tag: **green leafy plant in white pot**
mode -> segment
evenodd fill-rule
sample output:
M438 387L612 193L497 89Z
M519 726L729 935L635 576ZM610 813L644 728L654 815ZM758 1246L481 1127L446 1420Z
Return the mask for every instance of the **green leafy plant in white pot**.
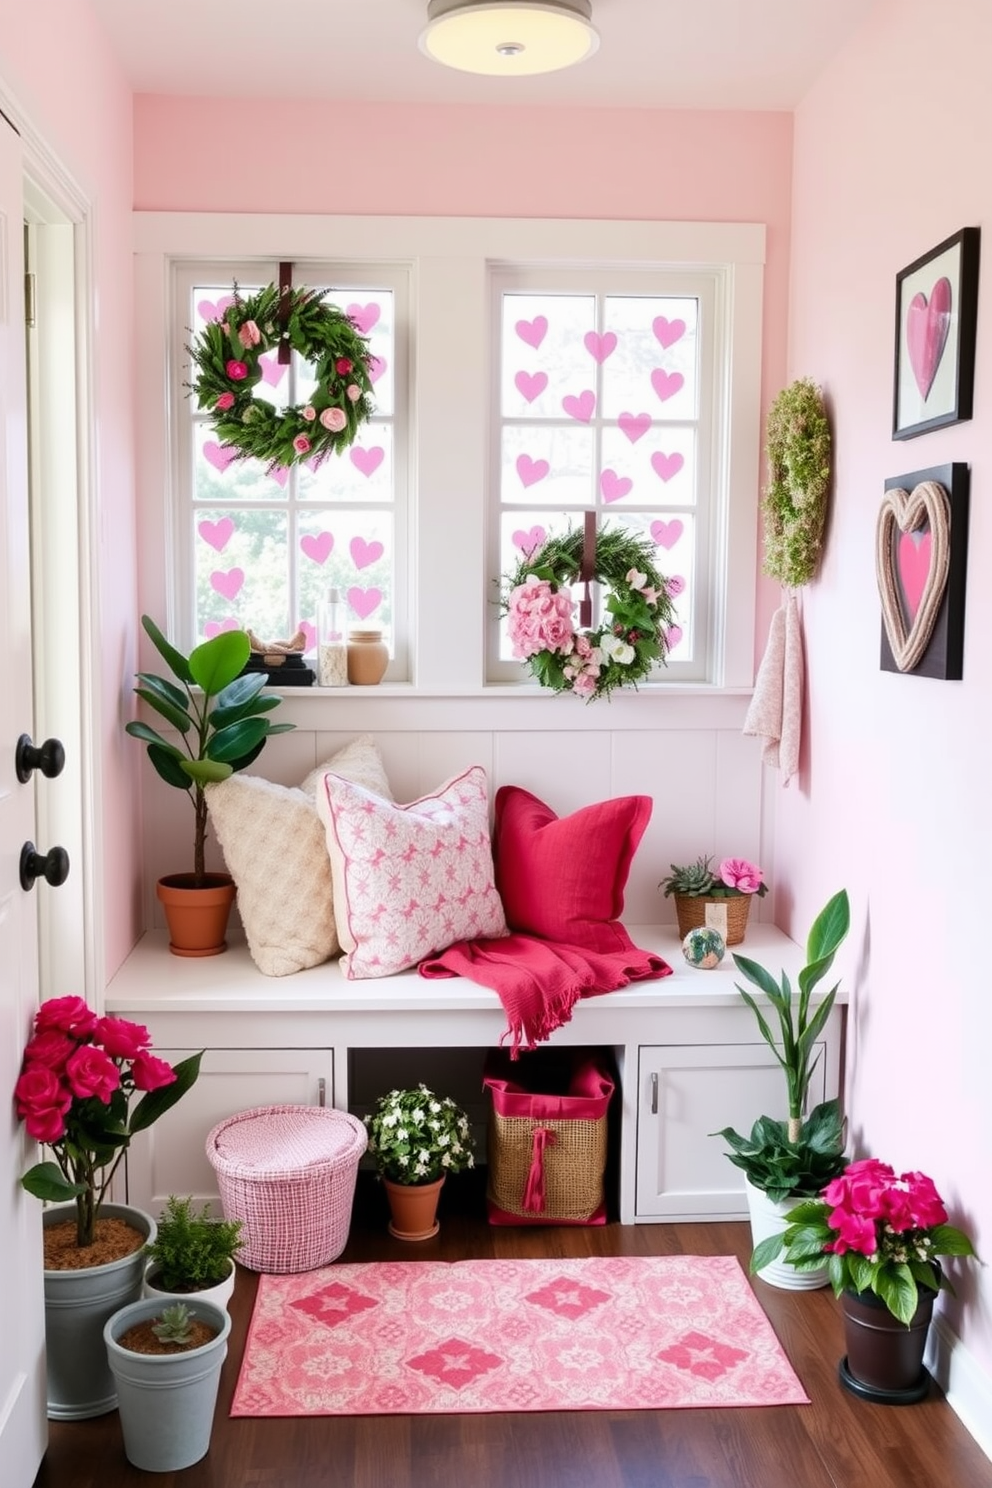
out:
M180 1198L171 1194L158 1220L156 1236L145 1248L148 1264L144 1279L144 1296L176 1295L185 1299L206 1298L226 1307L234 1291L236 1255L244 1243L242 1235L243 1223L240 1219L212 1218L208 1204L196 1211L192 1197Z
M263 693L267 680L265 673L243 673L252 648L245 630L220 632L185 655L173 646L149 616L143 615L141 624L176 680L146 672L138 672L135 693L177 733L176 743L140 719L127 722L124 731L145 744L149 758L160 779L187 794L194 809L193 872L170 874L159 880L157 891L170 924L170 950L179 955L211 955L224 950L227 919L236 892L229 874L209 874L204 866L208 811L204 788L250 766L271 736L295 728L291 723L273 724L267 716L282 700L276 693ZM194 929L182 931L171 906L194 916Z
M816 1195L845 1169L845 1126L838 1100L827 1100L807 1112L808 1089L820 1055L816 1045L834 1008L839 982L816 1002L812 994L831 969L836 952L849 931L850 911L847 890L841 890L830 899L815 919L807 938L805 963L798 973L796 994L785 971L777 981L764 967L744 956L734 954L735 967L766 999L775 1017L769 1020L755 996L738 983L736 988L755 1016L760 1033L781 1067L786 1083L788 1120L760 1115L747 1136L728 1126L717 1133L730 1146L729 1160L744 1172L755 1246L772 1234L785 1232L784 1214L798 1200ZM760 1273L763 1279L786 1289L809 1289L827 1284L826 1268L799 1272L779 1259L767 1260Z

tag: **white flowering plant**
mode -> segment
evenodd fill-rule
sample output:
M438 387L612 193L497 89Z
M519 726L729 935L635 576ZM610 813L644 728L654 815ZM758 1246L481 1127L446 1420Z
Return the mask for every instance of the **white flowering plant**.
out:
M372 1112L364 1118L368 1134L368 1151L373 1158L380 1176L403 1185L428 1184L450 1173L474 1167L474 1143L467 1114L449 1097L438 1096L423 1083L408 1090L392 1090L378 1099Z

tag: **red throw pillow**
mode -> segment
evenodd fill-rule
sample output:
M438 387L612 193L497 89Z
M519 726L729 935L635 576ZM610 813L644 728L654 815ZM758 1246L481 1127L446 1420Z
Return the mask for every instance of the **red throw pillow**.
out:
M503 786L496 792L494 843L496 882L510 930L601 952L631 949L633 944L618 918L623 912L623 896L633 856L649 820L653 803L649 796L631 796L612 799L584 807L563 819L530 792L515 786Z

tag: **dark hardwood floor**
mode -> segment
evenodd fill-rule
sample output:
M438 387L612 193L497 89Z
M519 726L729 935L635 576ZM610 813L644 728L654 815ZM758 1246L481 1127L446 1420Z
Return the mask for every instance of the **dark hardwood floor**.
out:
M867 1404L841 1389L835 1372L844 1347L838 1305L829 1290L791 1294L755 1282L755 1289L812 1402L809 1406L748 1409L444 1416L231 1420L228 1414L255 1292L256 1276L242 1269L236 1286L230 1351L223 1373L210 1452L200 1463L180 1473L150 1476L129 1466L123 1454L117 1412L90 1421L50 1424L50 1445L34 1488L138 1488L151 1482L174 1488L992 1488L992 1466L933 1385L928 1400L908 1408ZM472 1174L447 1184L440 1236L414 1248L423 1259L611 1254L734 1254L747 1265L750 1229L744 1224L657 1225L587 1228L489 1228ZM412 1259L413 1247L388 1237L383 1195L361 1175L350 1239L342 1260Z

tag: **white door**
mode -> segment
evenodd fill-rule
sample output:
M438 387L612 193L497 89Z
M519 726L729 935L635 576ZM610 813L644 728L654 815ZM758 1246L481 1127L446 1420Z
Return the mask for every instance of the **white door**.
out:
M16 1181L29 1160L28 1148L10 1098L38 998L37 901L46 884L25 893L20 884L19 867L23 843L35 840L34 782L20 783L14 766L18 736L32 733L32 696L23 250L23 184L20 139L4 118L0 118L0 658L0 1028L0 1104L5 1112L0 1127L0 1253L4 1275L11 1280L0 1289L0 1459L5 1488L30 1488L46 1445L44 1346L40 1204L21 1190Z

